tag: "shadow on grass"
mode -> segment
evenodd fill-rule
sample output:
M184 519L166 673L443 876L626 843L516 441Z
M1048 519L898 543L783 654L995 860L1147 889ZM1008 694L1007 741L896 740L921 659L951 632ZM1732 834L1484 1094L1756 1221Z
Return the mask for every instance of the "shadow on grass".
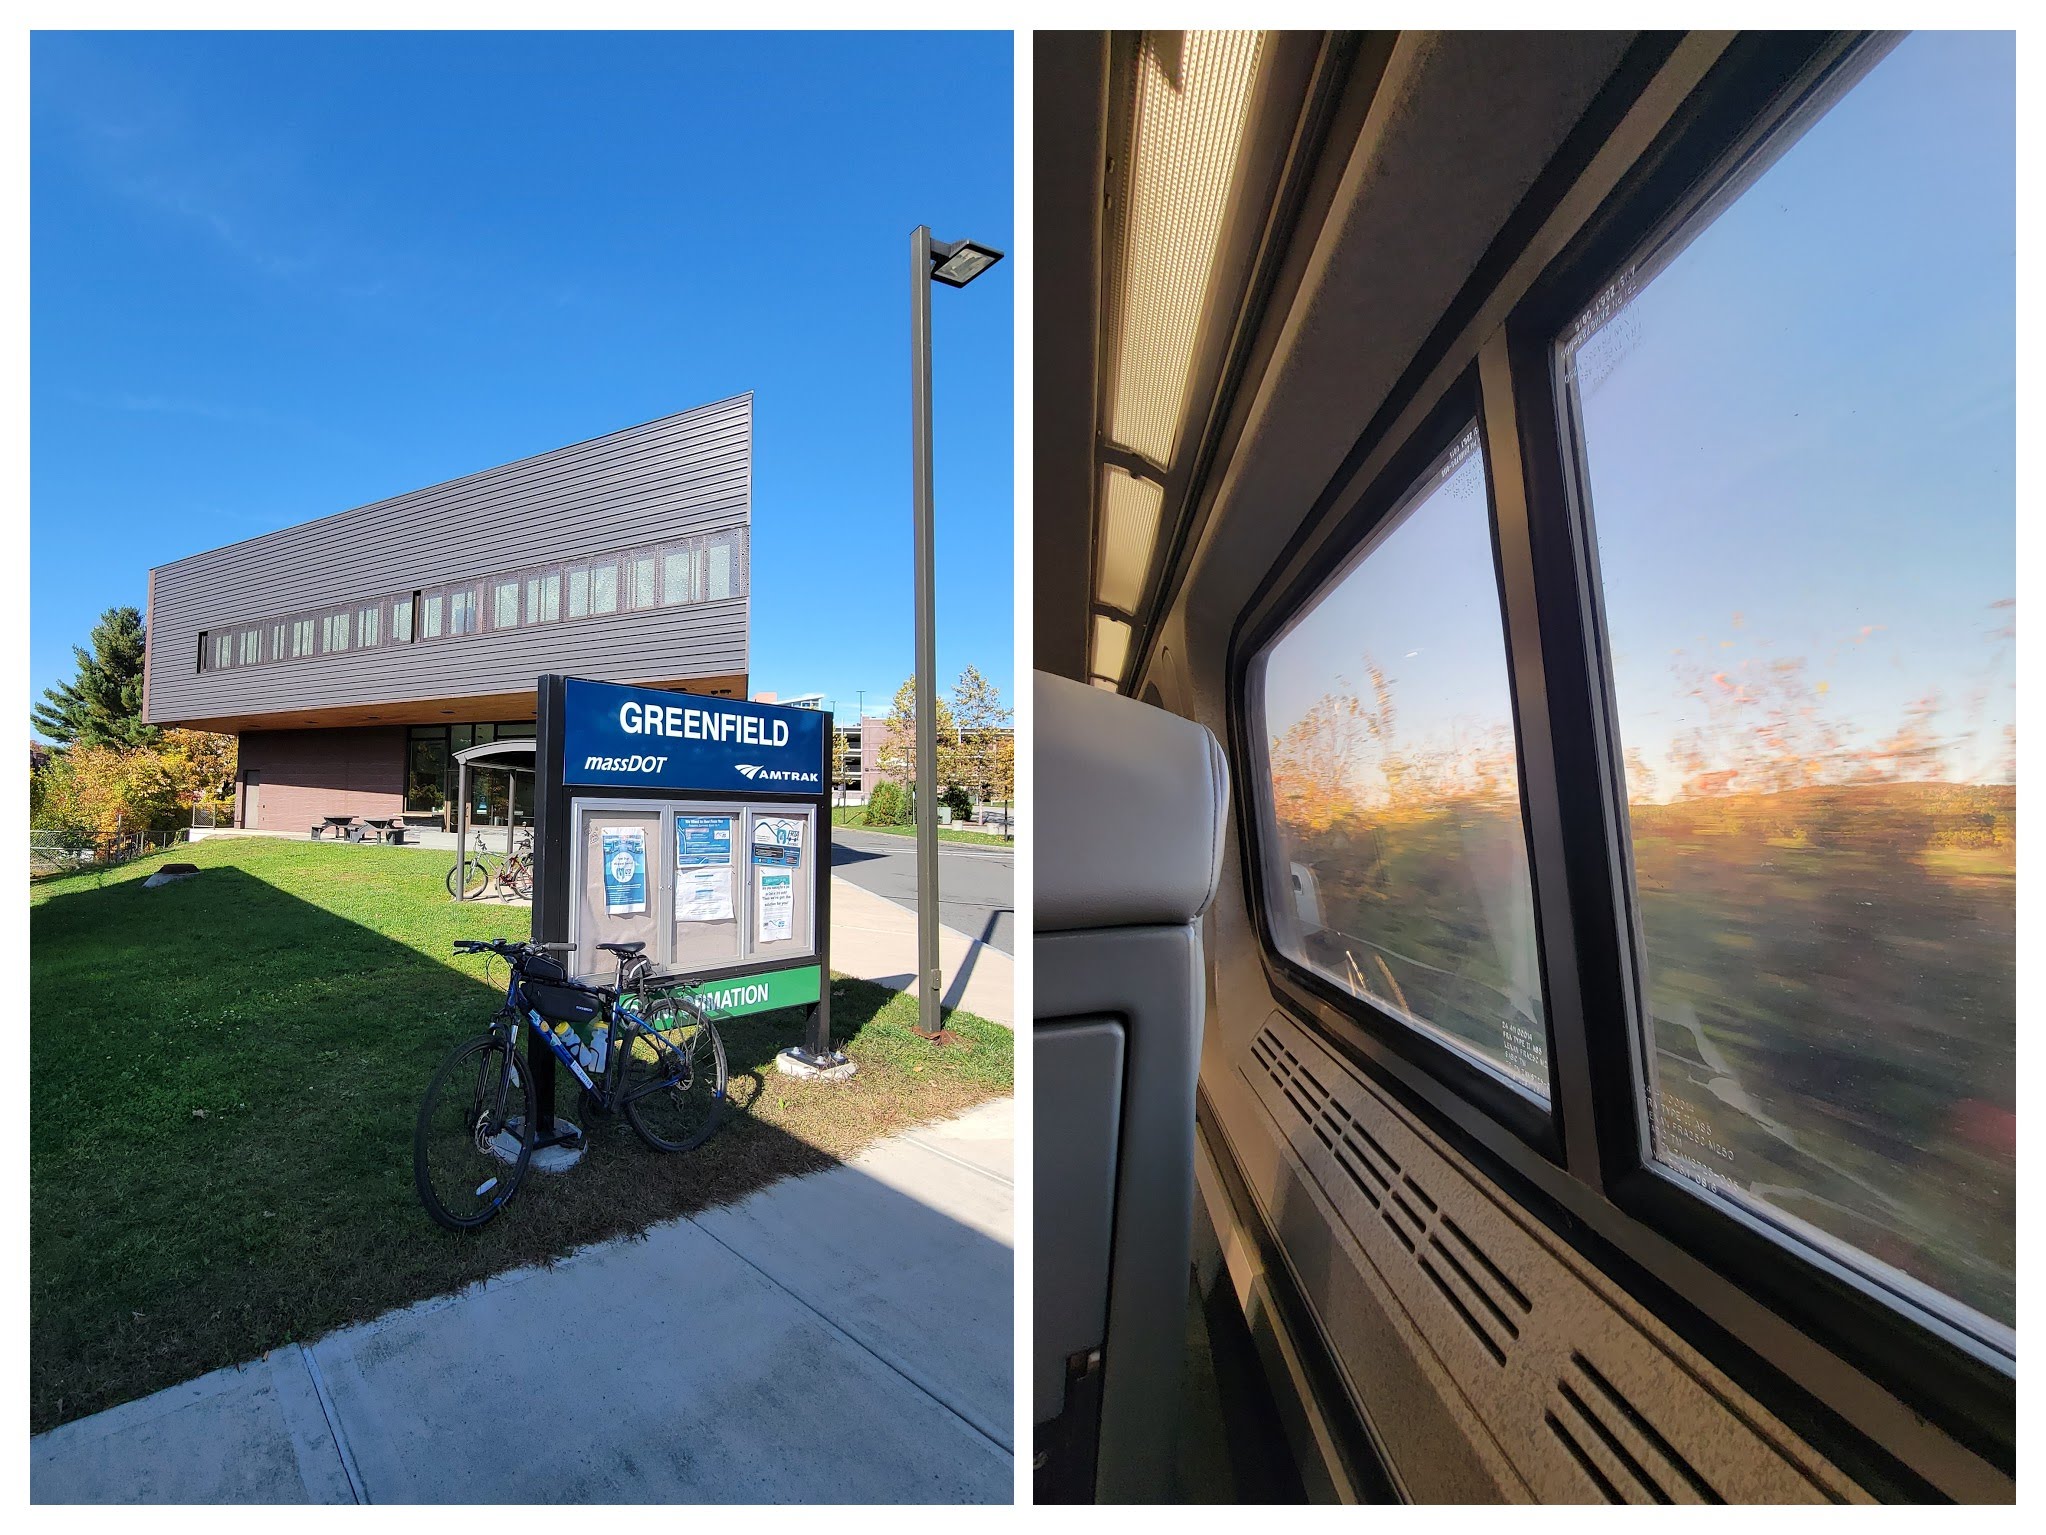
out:
M696 1153L668 1157L647 1150L623 1123L580 1114L567 1094L559 1107L590 1131L587 1157L558 1179L532 1173L509 1212L482 1232L457 1236L431 1224L411 1187L412 1122L430 1073L451 1047L481 1031L502 993L481 981L482 964L448 958L453 938L501 934L524 913L467 910L445 900L443 860L390 853L383 868L352 850L204 843L178 852L203 867L198 878L150 892L140 886L159 858L49 894L31 908L31 1426L38 1431L295 1341L667 1218L734 1201L779 1178L828 1168L874 1138L1011 1090L1008 1031L961 1016L958 1048L936 1052L909 1034L914 1005L861 981L834 980L835 1032L863 1067L852 1084L806 1084L774 1074L774 1052L801 1037L800 1010L724 1025L735 1112L723 1130Z

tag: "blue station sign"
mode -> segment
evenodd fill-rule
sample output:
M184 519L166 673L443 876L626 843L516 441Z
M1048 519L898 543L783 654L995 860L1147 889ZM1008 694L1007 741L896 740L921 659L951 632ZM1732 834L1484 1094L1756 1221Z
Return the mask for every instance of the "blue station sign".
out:
M820 794L828 759L823 714L817 711L568 678L564 680L563 783L722 792Z

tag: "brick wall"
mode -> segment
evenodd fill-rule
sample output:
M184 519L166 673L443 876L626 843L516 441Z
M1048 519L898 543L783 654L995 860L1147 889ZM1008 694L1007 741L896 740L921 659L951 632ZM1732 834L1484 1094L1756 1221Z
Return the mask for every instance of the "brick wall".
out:
M246 777L252 770L260 775L256 822L249 829L303 833L325 815L394 816L402 809L405 773L406 731L401 725L313 730L245 733L239 737L238 825L247 824Z
M883 759L905 755L895 740L884 717L868 717L862 723L862 780L859 792L869 797L884 779L906 784L913 775L913 767L905 760L893 772L883 770Z

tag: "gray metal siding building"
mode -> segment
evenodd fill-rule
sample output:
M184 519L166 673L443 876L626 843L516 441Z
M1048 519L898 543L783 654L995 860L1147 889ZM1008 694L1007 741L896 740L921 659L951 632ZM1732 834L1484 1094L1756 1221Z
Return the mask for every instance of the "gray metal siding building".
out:
M244 776L253 766L264 787L257 807L239 783L243 825L304 830L307 812L369 814L434 808L429 769L384 755L423 755L435 729L446 751L497 734L528 734L537 677L546 672L746 697L748 668L752 399L748 394L181 560L150 572L144 716L147 721L239 735Z

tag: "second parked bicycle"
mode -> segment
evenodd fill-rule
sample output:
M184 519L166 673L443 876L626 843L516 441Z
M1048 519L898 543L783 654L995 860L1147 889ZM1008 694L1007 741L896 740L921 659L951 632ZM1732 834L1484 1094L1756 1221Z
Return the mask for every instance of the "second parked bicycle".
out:
M531 900L536 867L531 831L517 833L506 856L479 851L472 853L447 872L446 883L450 896L462 899L476 899L495 885L500 892L524 900Z

